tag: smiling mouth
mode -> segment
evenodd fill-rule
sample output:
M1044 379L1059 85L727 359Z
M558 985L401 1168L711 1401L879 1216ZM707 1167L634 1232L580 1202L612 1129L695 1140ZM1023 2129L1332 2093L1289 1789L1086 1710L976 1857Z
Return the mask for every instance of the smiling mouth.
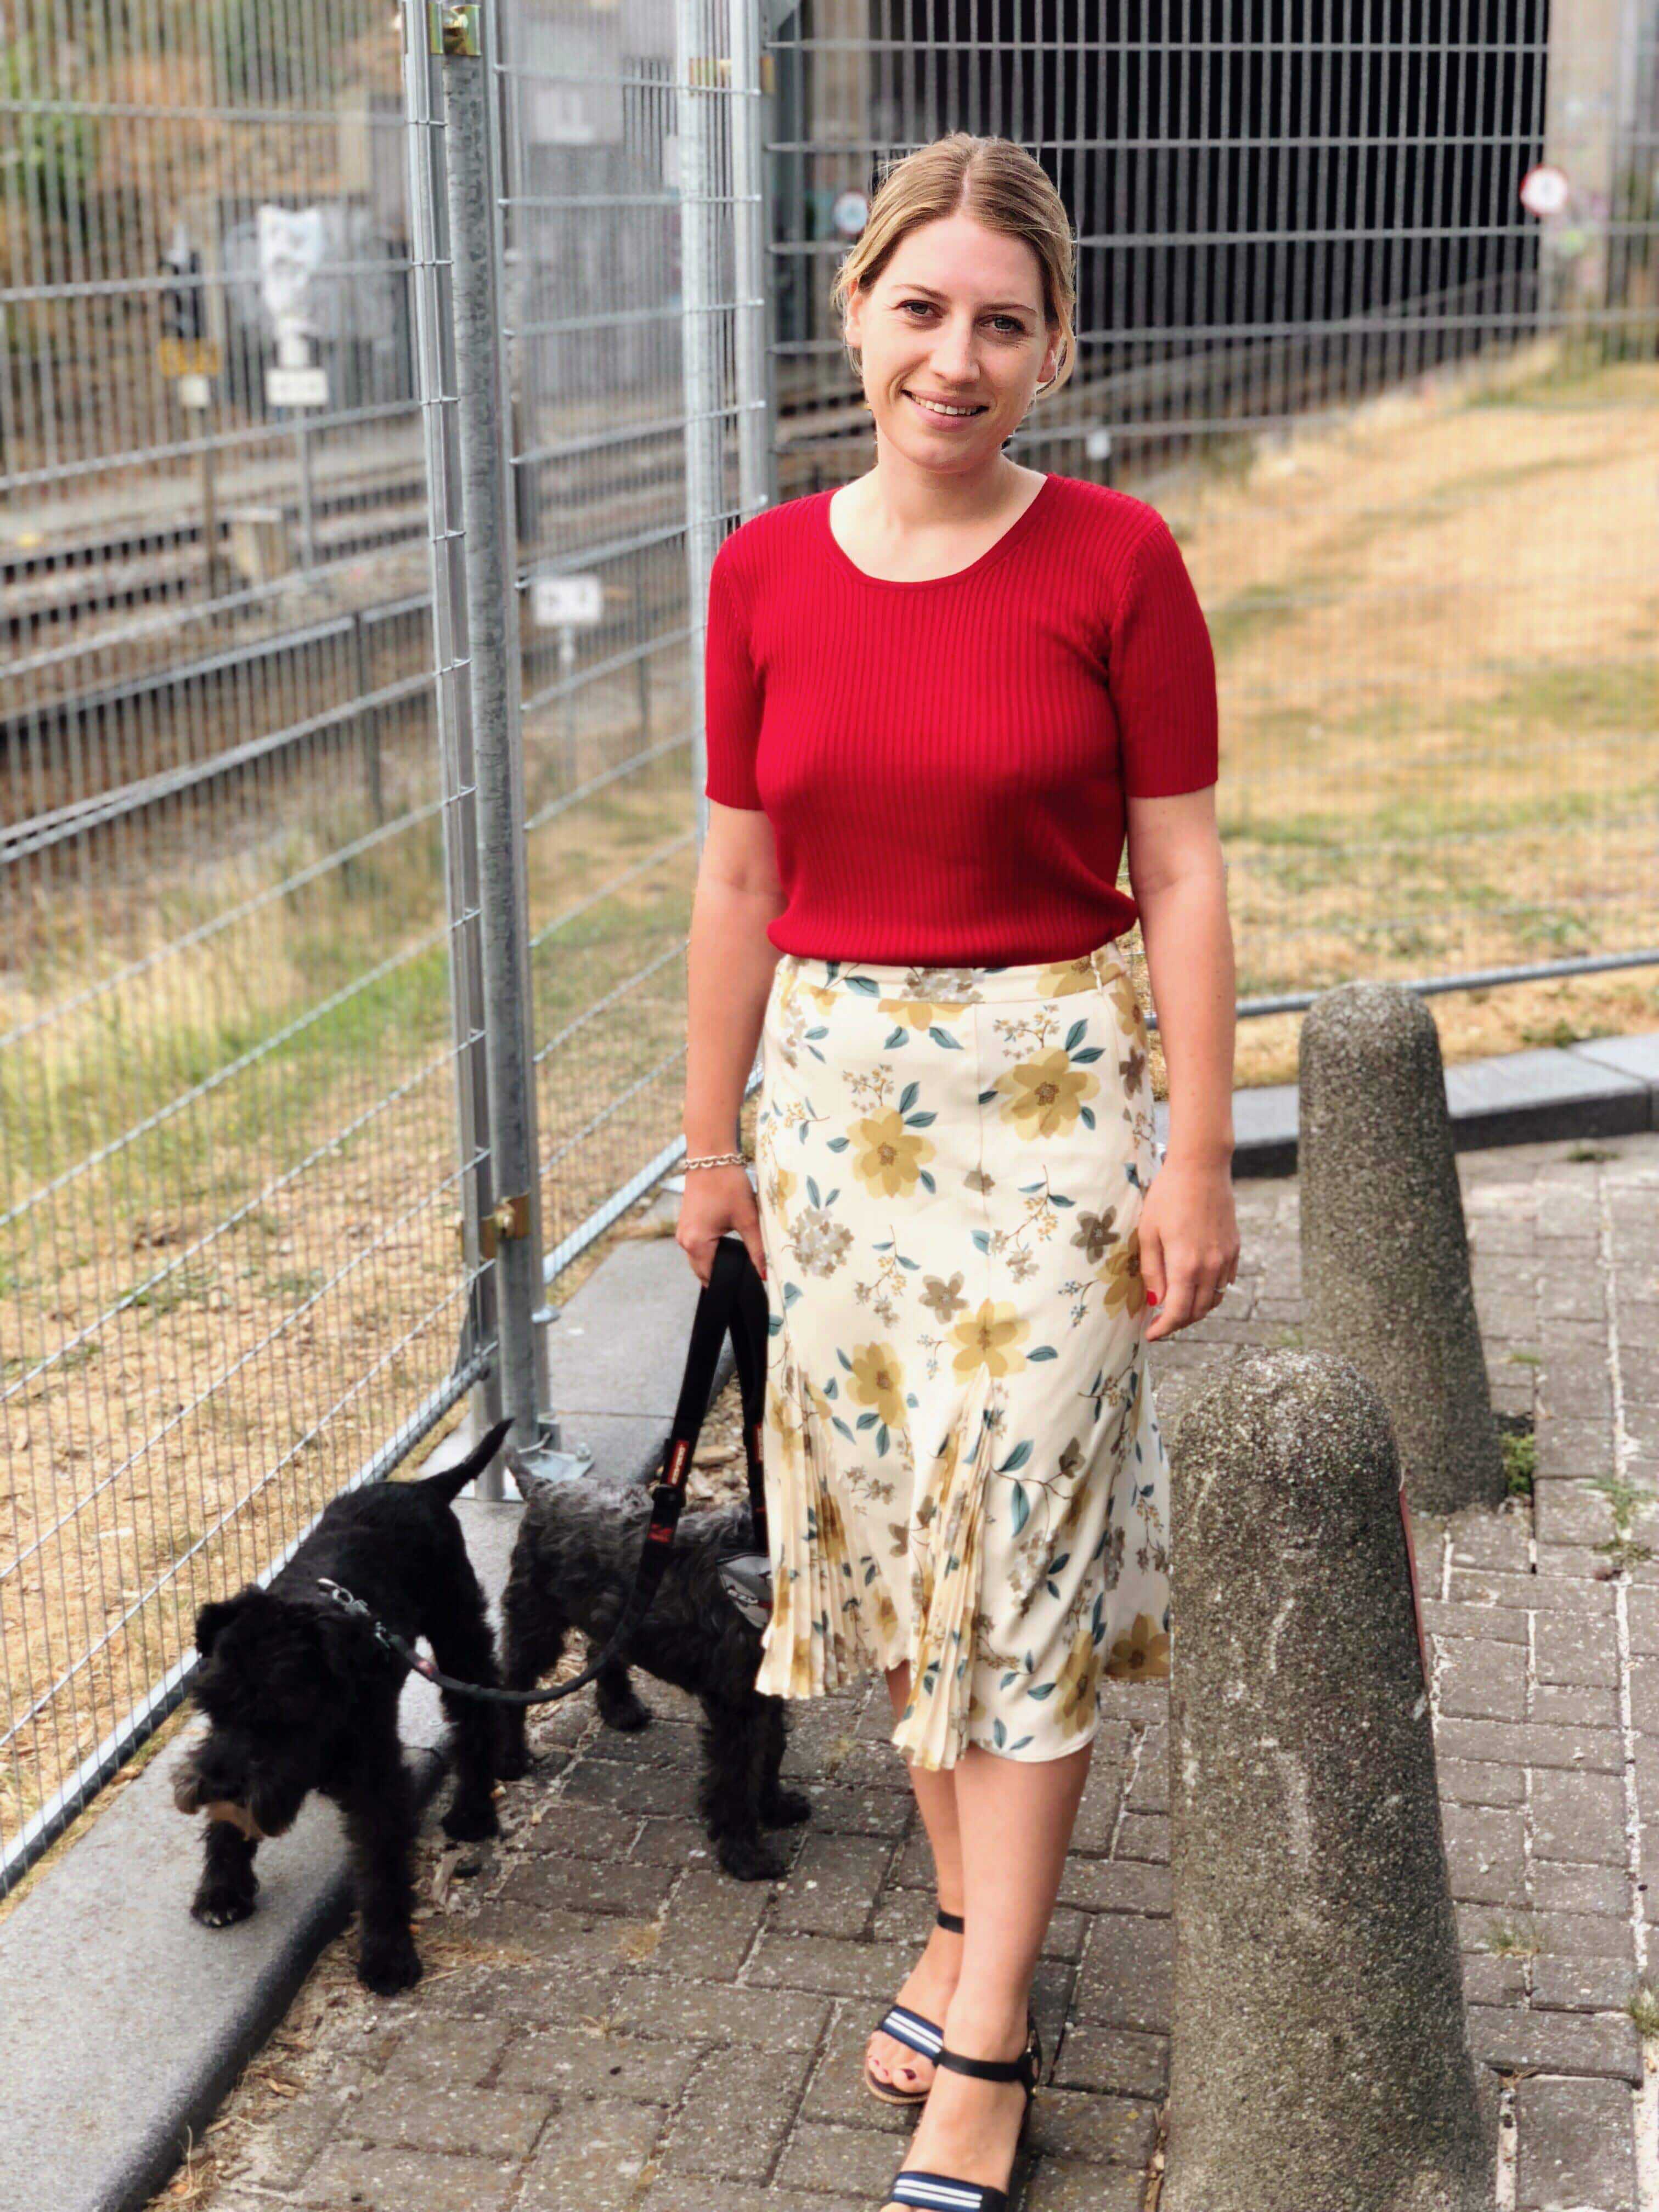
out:
M965 419L988 411L987 405L981 404L963 405L931 399L905 388L905 395L925 411L945 419Z

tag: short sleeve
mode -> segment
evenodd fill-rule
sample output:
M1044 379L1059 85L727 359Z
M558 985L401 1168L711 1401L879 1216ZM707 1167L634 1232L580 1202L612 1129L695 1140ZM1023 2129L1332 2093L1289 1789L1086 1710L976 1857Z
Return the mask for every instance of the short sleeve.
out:
M728 539L720 547L711 568L704 653L706 756L705 795L720 804L753 811L763 807L756 781L756 758L762 715L762 687L750 658L746 614Z
M1107 676L1120 728L1121 771L1126 794L1136 797L1172 796L1216 783L1218 774L1218 717L1216 672L1212 639L1179 547L1163 517L1157 517L1131 556L1127 580L1110 623Z

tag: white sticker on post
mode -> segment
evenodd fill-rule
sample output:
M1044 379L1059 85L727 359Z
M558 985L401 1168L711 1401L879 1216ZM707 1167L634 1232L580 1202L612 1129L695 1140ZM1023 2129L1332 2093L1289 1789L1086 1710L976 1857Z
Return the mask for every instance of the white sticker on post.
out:
M601 577L596 573L534 576L531 581L532 617L538 626L552 628L595 627L603 618L603 587Z

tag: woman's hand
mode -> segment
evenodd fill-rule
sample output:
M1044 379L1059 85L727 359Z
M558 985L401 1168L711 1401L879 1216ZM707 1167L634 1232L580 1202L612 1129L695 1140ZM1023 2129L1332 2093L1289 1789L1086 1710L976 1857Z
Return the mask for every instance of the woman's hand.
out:
M1139 1230L1140 1271L1154 1318L1144 1333L1148 1342L1169 1336L1212 1311L1236 1276L1240 1246L1235 1212L1231 1163L1187 1163L1166 1159L1156 1172L1143 1202Z
M686 1253L700 1284L708 1286L720 1237L729 1231L739 1234L763 1281L766 1279L765 1256L755 1194L745 1169L736 1165L685 1170L675 1241Z

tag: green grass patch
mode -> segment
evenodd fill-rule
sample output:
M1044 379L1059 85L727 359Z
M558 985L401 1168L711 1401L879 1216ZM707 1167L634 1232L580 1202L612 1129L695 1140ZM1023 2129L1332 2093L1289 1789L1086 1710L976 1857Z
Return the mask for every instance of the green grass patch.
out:
M1536 1440L1533 1434L1504 1431L1500 1437L1500 1447L1505 1473L1507 1494L1530 1498L1532 1493L1536 1468Z

